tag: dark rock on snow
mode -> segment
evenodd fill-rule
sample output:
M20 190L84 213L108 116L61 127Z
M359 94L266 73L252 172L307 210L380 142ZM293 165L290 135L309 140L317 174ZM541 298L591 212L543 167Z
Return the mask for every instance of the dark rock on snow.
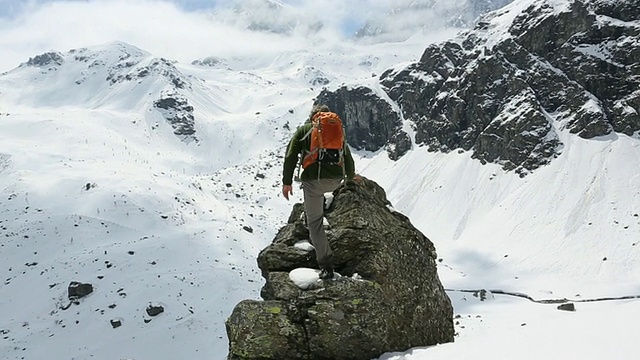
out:
M150 316L156 316L164 312L164 307L160 305L152 305L150 304L146 309L146 313Z
M316 289L301 290L290 280L289 271L301 267L315 267L315 254L295 247L295 243L309 238L302 217L302 204L295 205L288 222L279 232L271 244L260 253L258 263L266 282L261 292L262 301L246 300L239 303L226 323L230 347L229 359L243 360L254 359L315 359L370 359L391 351L403 351L416 346L425 346L453 341L454 334L452 305L439 280L436 270L436 252L433 243L412 226L408 218L392 210L383 189L372 181L366 179L360 184L349 182L334 192L335 197L325 215L330 225L327 229L327 235L334 251L336 271L344 276L335 280L319 282Z
M342 87L334 92L323 90L315 100L315 104L325 104L340 116L344 124L348 143L356 149L361 150L375 151L390 142L391 137L398 132L401 125L399 114L394 111L389 103L378 96L371 89L364 87L350 88Z
M222 63L222 59L215 57L211 56L202 59L198 59L191 62L192 66L193 65L208 67L213 67L217 66Z
M93 292L93 288L92 284L73 281L68 285L68 298L71 300L76 300L86 296Z
M571 303L566 303L558 306L557 309L567 311L576 311L575 304Z
M122 321L118 319L114 319L110 320L110 323L114 329L119 327L122 326Z
M195 119L193 114L194 110L193 106L190 105L187 98L175 92L165 93L159 99L154 102L154 107L160 111L168 123L173 127L175 135L181 136L186 138L189 137L195 139Z
M585 139L616 133L640 137L640 29L636 24L640 16L640 7L632 0L569 0L563 2L540 0L518 13L518 8L509 6L484 16L473 29L462 33L455 39L431 45L425 50L420 60L403 68L389 69L380 76L380 83L390 99L401 110L402 119L409 120L414 126L416 144L428 146L429 150L446 152L458 149L472 152L472 157L484 162L500 163L505 170L514 170L523 175L550 162L559 154L562 147L558 132L566 130ZM386 144L396 144L389 153L391 158L399 158L407 147L407 137L401 136L403 146L399 148L396 134L401 118L382 97L363 87L351 89L341 88L333 92L324 91L318 99L342 112L346 119L349 144L358 149L377 150Z
M64 64L65 60L61 54L57 52L46 52L48 53L41 54L29 59L26 64L27 66L38 67L42 67L52 65L52 66Z

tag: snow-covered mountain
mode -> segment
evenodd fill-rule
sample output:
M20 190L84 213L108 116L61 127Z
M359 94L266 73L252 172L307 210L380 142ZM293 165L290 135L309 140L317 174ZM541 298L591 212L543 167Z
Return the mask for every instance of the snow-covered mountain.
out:
M75 50L57 49L34 56L0 76L0 275L0 359L224 359L228 351L224 323L237 301L258 296L262 281L255 262L258 252L268 244L289 215L291 205L280 197L281 155L295 127L304 122L314 99L324 89L368 87L387 100L392 111L402 115L402 109L386 96L378 75L391 68L400 71L416 63L433 39L418 36L395 44L322 43L306 50L242 58L214 55L185 64L158 57L122 41ZM634 359L639 328L640 220L640 139L619 132L587 139L573 135L568 127L556 129L563 148L557 158L523 178L495 163L480 164L469 151L431 152L416 143L415 122L398 114L401 127L411 141L408 151L395 162L386 151L356 151L357 170L384 187L393 206L434 242L440 258L439 274L455 307L456 343L384 356L380 359L519 358ZM573 0L516 0L509 9L514 16L536 4L549 9L565 9ZM552 305L491 293L492 289L521 294L534 300L575 299L576 312L560 312ZM92 284L93 292L75 302L68 297L68 285L74 281ZM640 28L639 18L627 18L624 28ZM163 313L151 317L148 307L163 307ZM592 0L616 4L632 4L621 0ZM294 189L295 201L301 201L301 190Z
M634 14L631 10L598 1L586 2L577 1L553 5L538 1L521 1L483 18L474 29L463 32L454 39L428 46L420 60L408 66L394 67L382 73L379 84L351 89L343 87L334 92L323 91L319 100L329 104L348 119L346 125L352 146L374 151L384 144L392 158L398 158L411 148L411 140L402 123L403 118L411 123L416 144L445 152L460 149L473 152L473 157L483 162L498 162L507 170L514 170L523 176L552 161L563 151L564 142L559 139L558 131L564 129L587 140L615 133L637 138L640 131L640 116L637 109L640 99L636 54L640 48L635 22L624 20ZM373 144L366 138L374 138L378 144Z

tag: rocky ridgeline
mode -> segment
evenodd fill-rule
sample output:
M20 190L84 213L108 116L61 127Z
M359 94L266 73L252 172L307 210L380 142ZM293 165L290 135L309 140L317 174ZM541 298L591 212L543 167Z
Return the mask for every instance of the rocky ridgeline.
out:
M289 273L294 269L315 267L315 253L295 245L302 241L308 241L308 232L304 224L301 204L295 204L288 222L279 232L271 244L260 253L258 263L266 282L261 292L262 301L246 300L238 303L226 324L230 347L229 359L239 360L260 359L305 359L309 360L370 359L391 351L404 351L412 347L433 345L453 341L454 334L452 305L442 286L436 271L436 253L433 243L412 226L408 218L393 210L382 188L372 181L364 179L362 183L349 182L334 192L334 198L324 214L328 222L327 235L334 251L336 271L343 276L331 281L317 282L314 287L304 290L294 284Z
M586 139L616 133L639 137L640 125L640 6L633 0L568 0L564 1L530 0L517 2L482 18L472 30L461 33L456 39L428 46L419 61L401 69L391 69L380 75L380 83L389 98L401 110L401 114L394 112L391 105L367 88L342 88L332 92L324 91L316 102L325 102L336 109L345 119L350 144L357 149L376 150L385 145L392 159L397 159L412 147L401 127L401 119L409 120L415 129L415 144L428 146L429 150L446 152L458 149L472 152L472 156L482 162L500 163L505 170L514 170L523 176L559 155L562 145L558 132L564 130Z

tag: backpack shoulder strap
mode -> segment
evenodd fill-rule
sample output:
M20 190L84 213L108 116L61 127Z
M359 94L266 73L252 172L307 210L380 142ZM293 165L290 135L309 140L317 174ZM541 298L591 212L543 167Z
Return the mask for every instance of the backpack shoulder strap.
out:
M305 134L300 140L300 141L304 141L309 137L313 130L313 125Z

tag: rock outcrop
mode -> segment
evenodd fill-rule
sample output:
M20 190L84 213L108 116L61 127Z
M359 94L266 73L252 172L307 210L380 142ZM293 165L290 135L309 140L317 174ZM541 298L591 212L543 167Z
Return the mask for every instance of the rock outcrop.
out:
M195 118L193 114L194 110L193 106L190 105L188 99L184 96L176 92L163 92L158 100L154 101L153 105L162 115L165 119L174 129L174 134L184 139L190 138L196 141L199 141L195 136Z
M333 201L328 205L325 215L328 222L327 235L334 251L336 271L343 276L334 280L316 282L313 288L302 290L291 279L291 270L307 267L315 267L315 252L295 245L309 238L303 221L302 204L295 205L288 222L279 232L272 243L259 254L258 263L266 282L261 292L262 301L246 299L237 305L226 323L230 346L228 359L240 360L259 359L304 359L309 360L370 359L391 351L404 351L412 347L433 345L453 341L454 332L452 306L439 280L436 269L436 252L433 243L412 226L408 218L393 210L382 188L372 181L365 179L360 183L349 182L335 191Z
M58 52L47 52L36 56L29 59L26 64L28 66L38 67L53 66L58 66L63 65L65 61L62 55Z
M564 131L588 139L614 133L640 138L640 7L632 0L521 0L489 14L480 19L474 29L461 33L457 38L429 46L419 61L402 68L389 69L380 76L380 83L394 106L402 110L402 118L415 126L415 144L427 146L429 150L446 152L458 149L471 152L473 157L484 163L491 162L501 164L506 171L514 170L523 176L551 161L561 153L562 145L559 134ZM365 90L356 88L352 90L339 89L323 98L340 97L343 108L356 107L370 108L385 100L379 96L367 98L357 97ZM357 139L358 143L370 143L378 151L382 137L372 131L367 140ZM378 126L388 126L388 122L380 121ZM399 124L400 118L392 123Z
M391 158L398 158L411 149L411 141L408 135L401 128L402 123L399 114L392 107L389 102L385 100L366 87L349 88L344 86L333 92L324 89L315 100L315 104L326 104L342 118L344 123L347 142L354 148L360 150L375 151L385 146Z

